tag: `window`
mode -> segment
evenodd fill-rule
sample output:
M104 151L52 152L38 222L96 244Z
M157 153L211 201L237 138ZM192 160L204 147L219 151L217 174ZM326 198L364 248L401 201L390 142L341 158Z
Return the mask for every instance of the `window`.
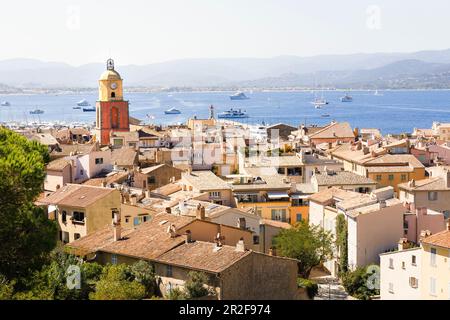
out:
M97 158L96 157L95 162L96 165L103 164L103 158Z
M389 293L394 293L394 284L393 283L389 283Z
M84 175L84 170L82 168L80 171L80 175Z
M414 266L416 266L416 257L417 256L413 255L411 260L411 264Z
M418 288L418 279L414 277L410 277L409 279L409 283L412 288Z
M377 181L381 181L382 180L382 176L380 175L376 175L376 179Z
M156 183L156 179L155 176L149 176L147 179L147 183L150 184L154 184Z
M308 206L309 204L308 200L300 199L292 199L291 204L291 206L295 207L304 206Z
M436 266L436 252L437 254L436 248L431 248L430 253L430 265L434 267Z
M115 92L111 92L111 98L115 98L116 97Z
M302 214L296 214L296 220L297 222L302 221Z
M402 174L401 177L401 181L406 181L407 180L407 176L404 174Z
M74 240L76 240L80 238L80 234L79 233L75 233L74 236Z
M389 267L390 269L394 269L394 265L393 258L390 258L389 261Z
M69 243L69 233L64 231L63 230L60 234L60 240L64 243Z
M172 267L171 265L167 265L166 270L166 277L172 277L173 272Z
M259 236L258 235L254 235L253 238L253 244L259 244Z
M123 144L123 139L113 139L113 145L119 147L117 146L122 146Z
M302 168L300 167L296 168L287 168L287 175L290 176L301 176L302 174Z
M220 198L221 196L221 192L217 191L212 191L214 192L209 192L209 197L212 198Z
M430 295L436 295L436 278L430 277Z
M436 201L438 198L438 193L435 191L432 191L428 192L428 200L431 201Z
M402 269L406 269L406 265L404 261L402 261Z
M125 223L128 223L129 222L129 218L131 217L127 216L125 218Z
M286 209L272 209L271 212L272 220L286 222Z
M67 222L67 213L64 209L62 212L62 222L65 223Z
M116 254L112 254L111 257L111 263L113 264L117 264L117 255Z
M278 174L280 174L284 175L285 173L285 168L278 168Z
M390 181L394 180L394 174L393 176L392 174L388 176L388 178Z
M84 212L80 212L74 211L73 214L73 218L72 216L73 222L79 223L83 223L85 222L84 219L85 221L85 216Z

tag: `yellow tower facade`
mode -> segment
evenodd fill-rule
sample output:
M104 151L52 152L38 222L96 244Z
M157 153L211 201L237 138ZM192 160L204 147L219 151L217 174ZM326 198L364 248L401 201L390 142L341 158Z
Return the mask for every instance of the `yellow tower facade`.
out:
M114 70L114 62L111 58L107 62L107 69L102 74L99 80L99 101L123 101L123 81L119 73Z

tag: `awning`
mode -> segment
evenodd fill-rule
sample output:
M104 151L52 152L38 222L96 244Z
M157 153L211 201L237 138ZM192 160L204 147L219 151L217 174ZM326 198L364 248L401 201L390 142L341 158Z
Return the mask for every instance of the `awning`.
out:
M279 192L271 191L267 193L269 199L276 199L285 198L289 198L289 194L288 196L287 192Z
M290 196L292 200L293 199L305 199L309 197L310 195L303 194L299 195L300 194L295 194Z

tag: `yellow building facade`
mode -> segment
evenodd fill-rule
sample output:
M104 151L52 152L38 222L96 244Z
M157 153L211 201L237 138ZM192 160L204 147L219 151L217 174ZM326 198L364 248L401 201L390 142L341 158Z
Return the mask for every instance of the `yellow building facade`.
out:
M450 299L450 229L425 238L422 243L423 251L422 249L421 294L421 298L425 300L435 299L442 300L446 300Z

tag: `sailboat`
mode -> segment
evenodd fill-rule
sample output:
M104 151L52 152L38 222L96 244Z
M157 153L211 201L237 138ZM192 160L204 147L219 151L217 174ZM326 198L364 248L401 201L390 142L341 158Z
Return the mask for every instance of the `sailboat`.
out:
M378 92L378 90L375 90L374 95L377 96L382 96L383 94Z
M316 108L320 108L321 106L329 104L329 102L325 99L323 95L323 90L322 93L321 97L319 97L315 96L314 100L310 103L313 104Z

